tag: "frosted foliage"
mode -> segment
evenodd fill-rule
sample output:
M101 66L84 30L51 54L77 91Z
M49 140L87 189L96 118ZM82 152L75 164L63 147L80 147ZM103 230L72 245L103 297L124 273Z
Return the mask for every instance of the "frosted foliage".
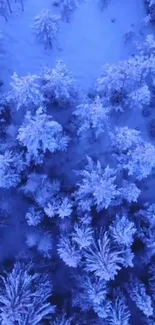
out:
M127 127L116 127L115 130L114 134L111 133L112 144L114 148L115 148L121 152L123 152L127 150L136 145L140 144L141 140L140 131L134 130L136 129L131 129Z
M138 200L138 198L141 192L142 191L138 188L137 187L135 183L131 183L131 182L124 181L123 183L123 187L121 189L121 195L123 200L125 200L130 203L133 202L137 202Z
M80 174L82 178L81 182L78 184L78 189L75 193L76 200L77 200L80 207L83 211L90 211L93 206L96 206L98 212L105 208L106 210L112 203L114 199L118 196L119 192L115 183L116 178L115 174L115 170L111 169L108 165L105 169L102 169L100 162L94 163L90 157L87 157L88 161L88 165L85 168Z
M94 129L96 136L103 132L107 129L109 122L109 116L110 108L108 107L104 107L101 100L99 96L97 96L93 102L86 98L82 104L78 105L75 112L73 113L78 117L80 124L80 126L78 130L78 134L80 134L84 131L91 129Z
M20 325L39 325L41 320L48 315L54 312L54 307L49 304L47 300L51 295L51 284L47 278L41 278L38 274L32 275L29 274L29 267L23 265L19 263L16 263L11 273L7 274L4 278L2 276L3 286L1 290L0 301L0 314L2 321L2 325L10 324L12 325L16 323Z
M38 250L44 257L51 258L52 249L52 245L51 234L47 232L42 233L39 239L39 243L38 241L37 248Z
M77 91L75 81L73 77L69 72L65 64L64 64L62 60L58 60L56 64L55 68L52 69L44 68L41 74L41 79L43 84L42 89L44 93L46 100L49 100L49 102L53 102L63 107L70 104L73 104L77 96Z
M134 253L132 252L130 247L125 247L122 253L122 256L124 260L123 262L123 266L126 268L129 267L133 267L134 265L133 261L134 257Z
M64 219L66 217L70 217L72 213L73 207L72 208L72 203L70 199L66 197L65 198L61 197L56 198L58 199L54 198L50 200L50 201L44 209L45 212L47 216L51 218L57 216L62 219Z
M148 294L147 296L145 285L141 282L135 277L131 277L129 287L128 285L128 290L131 298L136 304L139 309L148 317L153 315L153 309L152 305L151 298Z
M146 55L144 56L150 57L150 54L152 58L155 54L155 39L153 35L152 34L148 34L146 37L145 42L141 43L138 43L138 50L139 50L141 55ZM151 15L147 15L150 16L150 20L151 19ZM154 75L151 75L151 77L154 77ZM150 0L146 0L148 1Z
M65 237L61 237L58 246L58 250L57 250L60 257L64 262L64 263L70 267L77 267L79 263L81 258L80 257L79 251L77 249L75 245L71 240L70 238Z
M153 205L148 206L146 210L140 210L138 214L141 216L139 217L143 217L144 221L149 223L149 225L152 229L153 228L155 227L155 204L151 204Z
M45 154L47 151L54 152L57 150L66 150L68 142L68 137L63 134L63 130L61 125L57 122L53 120L51 116L44 113L42 108L39 108L33 117L30 112L27 112L24 123L22 125L19 129L17 138L22 145L27 148L28 153L28 157L29 157L35 160L39 160L40 154Z
M98 316L99 317L102 319L107 319L108 316L110 311L110 302L107 300L105 300L102 304L98 305L99 304L94 305L94 310ZM104 324L107 325L107 322Z
M57 317L56 318L52 323L49 324L54 325L71 325L71 319L72 318L68 319L65 314L62 315Z
M119 294L115 299L115 301L111 304L110 309L110 311L107 320L107 324L110 325L130 325L130 313L126 305L125 299L122 294Z
M74 232L72 234L72 240L77 243L80 249L85 248L90 246L92 242L93 229L87 225L83 225L75 224L74 228Z
M25 217L27 222L29 226L36 226L40 224L43 218L43 216L42 212L37 209L38 208L32 207L28 209L30 210L26 213Z
M136 231L136 229L134 223L129 220L126 215L121 215L123 216L116 215L116 217L111 226L110 227L111 233L113 238L118 245L123 245L127 247L130 247L133 243L134 239L134 235Z
M43 101L43 97L41 92L38 80L39 82L39 77L36 75L30 75L22 77L18 77L17 73L14 73L12 77L13 81L10 83L12 90L9 95L9 98L16 104L16 108L17 110L22 109L33 109L41 105Z
M85 275L77 277L78 289L74 294L73 297L73 306L78 306L83 311L87 311L91 308L93 307L94 309L104 303L107 293L107 289L106 282L103 280L98 279L100 278L91 278L90 276Z
M101 77L97 79L97 90L105 102L111 103L115 110L122 110L122 111L130 105L133 107L141 109L144 105L148 104L150 100L150 94L146 82L151 72L151 78L154 74L154 69L155 59L154 55L149 55L149 56L141 54L142 55L137 55L125 61L122 61L115 65L106 64L103 68L102 72Z
M82 277L78 284L78 292L75 291L73 296L72 297L72 306L79 307L82 312L86 312L90 310L91 307L92 309L92 303L89 298L85 288L84 286L84 282L82 284L82 280L83 281L85 281L85 277Z
M128 98L129 106L132 108L142 110L144 106L149 106L151 98L151 93L147 85L145 85L137 89L132 91L129 95L129 100Z
M72 204L70 200L66 197L67 198L62 198L62 200L60 200L60 205L58 206L57 213L60 218L63 219L66 217L70 216L72 212Z
M145 235L142 239L144 243L146 246L146 251L149 259L150 258L151 260L151 256L152 258L155 254L155 240L154 242L155 234L155 229L151 228L149 228L145 234Z
M46 48L52 48L54 43L55 43L57 35L59 28L59 22L60 18L57 16L52 14L50 10L47 9L45 10L46 9L42 10L40 14L34 18L34 21L33 28L39 40L44 44Z
M4 154L0 154L0 187L5 188L16 187L19 183L21 179L21 175L20 175L23 169L23 165L24 163L22 161L21 156L10 151L6 151Z
M99 280L101 279L97 278L93 281L90 277L87 276L84 280L84 288L89 298L89 299L93 306L95 305L99 305L105 301L107 293L107 289L106 282L103 280Z
M155 166L155 147L149 143L145 142L141 137L138 131L132 129L128 129L128 127L124 127L122 128L116 128L114 133L111 137L113 146L116 152L117 159L120 167L128 170L128 175L134 175L138 180L142 180L142 179L147 177L152 171Z
M52 199L56 198L60 189L60 182L56 180L50 181L47 176L48 175L43 174L31 173L30 175L29 173L28 179L26 184L22 189L26 196L33 198L40 207L44 208Z
M111 279L114 279L118 272L121 268L121 264L123 263L123 258L121 257L121 253L113 249L112 243L111 243L107 232L103 233L102 233L96 243L95 240L91 247L88 248L85 253L86 263L86 270L90 272L92 272L98 277L103 280L108 281Z
M155 166L155 147L149 143L144 143L144 141L141 145L136 148L135 149L134 151L130 150L129 154L128 152L127 162L125 162L124 167L124 169L127 169L129 175L135 175L138 180L142 180L142 179L147 177L150 173L151 175L152 170Z

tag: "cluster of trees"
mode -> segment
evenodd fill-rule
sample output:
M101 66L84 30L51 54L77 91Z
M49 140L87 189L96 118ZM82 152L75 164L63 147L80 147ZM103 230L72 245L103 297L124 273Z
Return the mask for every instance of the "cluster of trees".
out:
M1 98L0 119L1 142L0 149L0 190L8 194L8 198L13 193L25 202L27 211L21 211L20 230L24 235L24 244L6 265L4 260L1 267L0 290L0 322L4 325L41 325L45 324L54 325L123 325L142 324L153 325L155 321L155 251L154 247L155 225L155 203L144 201L145 180L153 179L155 164L155 146L146 140L140 131L119 123L119 117L129 111L136 116L136 110L142 114L144 108L150 108L154 93L155 40L149 35L143 44L139 44L136 56L115 65L104 65L101 76L97 79L94 91L91 96L78 89L75 80L62 61L58 61L54 69L44 68L39 74L21 77L16 74L12 75L11 90ZM56 28L51 26L50 13L46 11L35 19L36 29L39 24L42 31L46 28L43 23L48 15L50 28ZM71 185L67 183L68 163L74 161L74 171L70 170L72 181ZM10 142L10 123L14 123L15 131ZM70 131L67 122L75 125ZM43 36L42 40L46 43L50 40ZM73 4L64 0L64 4ZM63 161L63 167L58 163ZM51 46L54 39L50 39ZM8 221L10 216L8 210Z

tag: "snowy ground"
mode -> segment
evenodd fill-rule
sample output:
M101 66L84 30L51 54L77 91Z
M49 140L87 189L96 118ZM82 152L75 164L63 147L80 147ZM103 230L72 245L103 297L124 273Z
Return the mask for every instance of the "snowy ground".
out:
M13 3L13 13L8 15L8 21L6 22L4 17L0 16L0 29L4 34L5 39L4 44L6 53L1 72L1 78L5 81L5 85L4 89L7 91L11 76L15 71L20 75L25 75L29 73L37 73L43 65L54 66L56 59L62 58L68 67L74 74L82 88L88 88L100 73L102 65L107 62L111 63L126 58L133 50L132 46L124 44L124 34L132 29L135 33L139 32L141 22L146 13L142 0L118 0L120 1L110 0L109 5L101 11L99 3L100 0L84 0L80 6L72 15L70 23L61 22L58 40L59 46L52 50L46 51L41 44L38 44L32 31L32 27L33 18L43 9L49 8L54 11L51 0L25 0L24 9L23 13L19 3Z

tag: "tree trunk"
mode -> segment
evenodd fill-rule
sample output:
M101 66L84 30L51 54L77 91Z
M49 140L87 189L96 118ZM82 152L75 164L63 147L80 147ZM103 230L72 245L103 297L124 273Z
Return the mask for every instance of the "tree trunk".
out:
M11 5L10 4L10 0L7 0L7 3L10 13L12 13Z

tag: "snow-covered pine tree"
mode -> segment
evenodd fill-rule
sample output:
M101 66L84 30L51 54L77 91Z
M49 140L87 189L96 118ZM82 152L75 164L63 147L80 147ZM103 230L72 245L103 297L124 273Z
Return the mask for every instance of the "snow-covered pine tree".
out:
M33 28L36 35L40 41L44 44L45 48L53 48L54 43L56 43L57 36L59 28L59 23L60 17L52 14L52 12L48 9L43 9L40 14L35 17L34 20Z
M132 275L131 275L129 284L127 284L127 290L131 299L132 299L140 310L148 317L153 315L153 307L151 297L147 294L145 285L136 277Z
M40 76L42 84L42 90L46 101L57 105L61 108L68 108L68 106L74 105L78 97L78 92L76 84L74 79L72 75L68 70L66 66L62 60L58 60L55 67L51 69L50 68L44 67L42 71L41 72Z
M104 232L102 230L97 241L94 240L91 246L86 249L84 254L86 259L85 264L85 268L87 272L91 272L93 273L102 280L108 281L112 279L114 279L118 272L122 267L123 262L122 251L116 250L115 246L112 242L109 236L108 232Z
M29 110L33 110L39 107L43 102L43 96L40 88L39 81L39 76L35 75L30 75L22 77L18 77L17 73L14 73L12 77L13 81L10 84L12 89L11 90L8 95L8 101L12 101L15 106L17 110L22 109Z
M104 107L104 106L99 96L97 96L92 102L89 98L85 98L83 103L77 106L75 111L74 112L75 116L77 116L79 121L80 126L79 124L78 134L80 135L85 131L91 129L95 131L96 138L97 137L102 133L107 130L108 127L110 122L109 119L110 107Z
M23 123L19 129L17 138L22 146L27 149L27 157L28 161L32 159L33 160L38 162L42 162L43 155L48 151L52 153L58 150L65 151L67 147L69 139L68 136L64 135L62 126L57 122L52 119L52 116L46 114L41 107L37 109L35 116L28 111L26 115Z
M96 163L89 157L87 157L88 164L86 165L85 169L78 173L83 179L77 184L78 188L74 195L77 202L82 211L90 211L93 206L96 206L97 211L101 211L103 208L107 209L118 196L119 194L119 189L115 183L116 177L116 171L108 166L104 169L102 167L99 161Z
M5 276L1 277L2 281L1 291L0 298L0 317L3 325L9 324L30 325L35 325L40 324L40 321L49 314L53 313L55 308L46 300L52 295L51 288L51 283L47 277L41 277L38 273L31 275L31 265L26 265L16 262L11 273L7 273Z
M21 173L23 170L24 166L24 162L21 155L8 150L3 153L0 154L0 187L4 188L8 188L15 187L20 183L21 179Z

